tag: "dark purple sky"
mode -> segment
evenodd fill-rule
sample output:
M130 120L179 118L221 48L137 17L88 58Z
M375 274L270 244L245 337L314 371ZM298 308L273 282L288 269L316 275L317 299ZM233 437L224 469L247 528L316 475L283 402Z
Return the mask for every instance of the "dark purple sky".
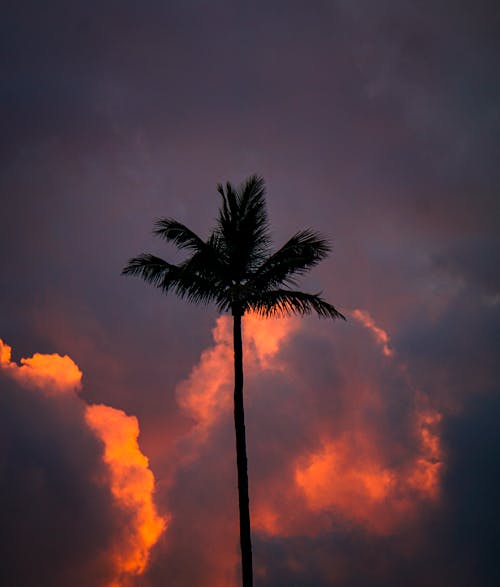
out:
M206 236L220 205L215 184L257 173L266 179L269 213L277 246L299 228L313 227L332 239L334 253L304 280L304 290L320 291L350 318L345 324L307 320L247 326L247 414L257 587L493 586L500 583L498 556L500 469L498 420L500 404L498 363L500 296L499 250L500 12L496 1L361 0L236 2L183 0L138 2L19 2L5 5L1 17L0 338L13 348L13 361L39 353L69 355L84 373L80 400L55 401L50 393L38 396L7 376L0 381L0 537L7 564L0 566L0 583L6 587L64 587L109 587L113 572L101 553L120 540L125 522L108 489L95 483L102 475L102 451L82 416L86 404L105 404L138 417L141 447L156 478L156 507L171 519L143 574L119 587L235 587L238 583L237 513L229 380L225 374L226 335L214 309L193 307L119 274L128 258L146 250L174 260L176 254L150 235L154 218L171 215ZM393 354L385 354L374 328L387 332ZM217 403L208 410L200 408L213 387ZM376 327L355 318L354 309L369 313ZM433 481L425 487L424 472L433 471Z

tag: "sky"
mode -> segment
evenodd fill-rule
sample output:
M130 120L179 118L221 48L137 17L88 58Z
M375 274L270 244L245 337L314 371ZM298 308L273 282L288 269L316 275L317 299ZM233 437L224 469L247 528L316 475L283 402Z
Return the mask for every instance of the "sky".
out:
M231 317L169 297L139 280L119 275L130 256L150 251L174 262L182 257L150 232L157 217L173 217L207 237L219 207L218 182L240 183L254 172L264 177L274 244L279 246L298 229L313 228L329 238L334 252L301 282L304 291L319 292L347 316L347 322L301 318L263 321L248 315L244 322L246 420L256 587L492 586L500 584L498 495L500 490L499 253L500 9L495 1L423 0L206 1L202 0L75 2L21 0L4 5L1 19L0 272L0 583L5 587L235 587L240 583L236 474L232 410Z

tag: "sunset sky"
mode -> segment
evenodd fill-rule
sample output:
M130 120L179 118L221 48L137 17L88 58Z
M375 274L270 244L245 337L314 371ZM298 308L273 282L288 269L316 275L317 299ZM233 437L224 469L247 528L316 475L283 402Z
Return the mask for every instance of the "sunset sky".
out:
M311 318L262 321L251 314L244 323L246 419L256 587L493 587L500 584L500 387L500 162L500 9L494 0L314 0L220 1L170 0L7 2L1 13L0 256L0 584L4 587L233 587L239 586L237 490L233 424L231 321L212 307L195 307L120 273L129 258L147 250L175 262L180 254L151 235L154 219L173 216L206 237L221 204L215 185L228 180L238 184L254 172L265 177L273 239L277 247L300 228L315 228L331 240L334 252L303 280L301 289L322 294L348 317L346 323Z

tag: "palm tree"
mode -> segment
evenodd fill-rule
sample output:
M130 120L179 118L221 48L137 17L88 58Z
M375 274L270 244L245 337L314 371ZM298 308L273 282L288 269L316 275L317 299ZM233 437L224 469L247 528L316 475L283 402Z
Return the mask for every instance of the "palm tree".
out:
M242 316L249 311L265 316L305 315L315 313L320 317L336 319L345 317L318 294L311 294L295 290L296 278L311 269L328 255L330 248L328 241L312 230L299 231L274 253L270 253L270 235L265 198L265 184L262 178L254 175L250 177L237 189L228 182L225 187L219 184L218 191L222 198L216 225L207 240L203 240L183 224L171 218L161 218L155 222L154 234L190 253L189 257L181 264L172 264L152 254L142 254L129 260L122 273L128 275L136 275L166 293L172 291L182 298L197 304L215 303L220 312L230 311L233 317L234 367L235 380L234 393L234 417L236 440L242 574L242 587L253 587L251 536L243 396Z

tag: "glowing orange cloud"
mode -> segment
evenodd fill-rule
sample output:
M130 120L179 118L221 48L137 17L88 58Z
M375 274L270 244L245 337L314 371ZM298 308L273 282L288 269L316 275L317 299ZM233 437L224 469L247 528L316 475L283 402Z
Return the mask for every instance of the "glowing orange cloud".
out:
M421 456L417 458L413 469L408 475L406 480L409 486L421 492L421 494L436 498L439 492L439 484L442 465L442 452L437 428L442 418L441 414L430 408L421 407L416 414L416 426L421 446ZM350 314L371 332L382 349L383 355L394 358L394 352L389 345L390 340L388 333L377 325L371 315L366 311L356 309ZM425 403L425 397L417 391L416 395L419 403ZM407 376L406 364L399 364L400 370Z
M111 492L118 507L127 514L128 526L123 534L117 537L111 555L115 569L115 576L106 587L124 587L129 584L129 578L143 573L148 562L150 551L166 528L167 518L158 515L153 499L155 480L147 458L140 450L138 443L139 429L137 418L126 415L123 411L104 405L87 405L80 399L83 405L85 421L93 432L104 444L103 460L109 470L109 480ZM56 354L46 355L36 353L30 358L21 360L19 365L11 361L11 348L0 339L0 367L9 376L25 387L40 389L49 396L64 393L73 393L81 387L82 372L70 357ZM109 481L99 480L104 483Z
M89 426L104 443L104 462L109 466L111 490L117 504L130 514L132 520L125 540L117 546L113 555L120 573L127 575L139 575L143 573L148 562L150 551L166 528L166 518L158 515L153 499L155 481L147 458L140 450L138 445L139 425L136 417L126 415L123 411L104 405L92 405L86 407L85 418ZM121 585L118 582L112 585Z
M316 448L298 454L291 464L291 468L282 473L282 478L269 479L266 487L258 491L252 507L254 529L270 536L317 535L339 521L353 522L374 533L384 535L392 532L404 521L418 515L420 505L439 499L443 456L438 431L441 415L425 406L419 406L414 417L414 432L417 444L413 455L402 462L393 463L375 435L364 426L355 427L348 432L323 436Z
M371 315L365 310L356 309L351 312L351 315L371 332L382 349L383 354L388 357L393 356L394 352L389 343L389 337L388 333L377 325Z
M401 383L414 398L413 433L415 440L413 451L403 462L394 463L384 445L384 435L365 423L359 409L360 404L374 412L384 414L383 390L373 380L359 381L356 388L349 390L349 397L355 397L355 401L344 404L343 427L337 433L322 430L317 448L297 455L287 479L282 482L273 480L266 491L259 492L253 507L255 528L269 535L291 535L304 532L313 534L323 530L331 516L356 522L373 532L384 534L392 531L404 520L417 514L420 504L439 499L443 456L439 432L442 416L412 384L405 365L397 362L393 365L400 374ZM377 324L368 312L359 309L352 312L353 317L372 333L383 355L395 361L395 353L391 347L389 334Z
M383 520L377 516L377 508L387 500L394 488L396 482L395 475L373 456L366 446L363 454L358 453L354 443L348 437L325 441L317 451L311 454L301 463L296 466L295 475L296 484L303 491L308 507L314 510L333 510L359 521L373 529L382 530Z
M176 392L178 405L195 420L198 428L208 429L221 414L232 409L232 393L234 388L232 322L229 316L220 316L212 332L214 345L203 352L198 363L192 370L188 378L177 386ZM276 361L276 356L282 343L297 327L298 321L291 319L264 319L252 314L248 314L244 316L243 327L245 366L248 370L265 369L283 370L284 366Z
M289 536L301 533L316 534L328 527L332 519L343 519L379 534L391 532L406 519L417 514L420 504L438 499L439 495L443 454L440 446L439 427L441 415L427 404L424 395L419 393L412 384L405 366L396 361L388 332L378 326L367 311L356 309L351 315L370 332L383 355L392 361L404 388L402 392L411 394L415 400L412 422L414 443L406 459L393 459L385 443L384 433L365 420L360 406L383 417L385 410L384 391L368 373L365 378L356 377L347 369L345 379L354 388L337 390L351 400L343 403L343 412L338 417L343 427L337 431L324 429L319 432L316 447L297 454L280 474L282 478L268 477L264 484L258 485L252 495L252 517L254 530L273 536ZM196 421L191 438L194 444L204 442L207 431L213 427L221 416L232 409L233 370L232 326L230 317L219 317L213 331L214 344L203 352L199 362L193 369L189 377L176 388L179 405ZM249 314L244 323L245 369L254 375L269 370L286 373L287 378L293 377L294 370L280 357L280 350L300 326L300 320L264 320Z
M250 368L258 368L262 369L283 371L286 366L276 359L279 351L285 341L299 329L300 325L300 320L294 317L285 319L275 318L263 318L254 314L245 314L243 327L245 350L248 364Z
M420 441L421 451L414 464L413 468L410 472L407 479L408 485L421 493L421 494L435 499L439 497L440 489L440 481L443 464L443 452L441 446L441 441L438 432L438 426L442 419L441 414L434 410L428 408L421 411L417 414L417 431Z
M295 469L295 482L302 492L310 509L330 511L356 521L373 531L382 534L392 530L405 518L414 513L420 500L436 500L439 495L442 452L436 426L442 417L436 412L425 410L416 413L416 431L419 443L417 456L396 468L385 463L378 449L362 431L354 431L351 435L325 439L317 450L298 459Z
M198 363L192 370L188 378L177 386L176 391L177 402L182 409L193 418L198 426L205 428L211 426L219 414L224 411L230 409L232 400L231 385L233 378L233 356L231 322L225 317L219 317L212 332L214 345L203 352Z
M11 347L3 342L1 338L0 340L0 364L3 368L11 363Z
M70 357L57 354L45 354L35 353L31 358L24 358L20 360L21 365L11 361L11 347L7 345L0 339L0 365L6 373L22 385L42 389L49 393L65 393L80 389L81 385L82 373L78 367Z

